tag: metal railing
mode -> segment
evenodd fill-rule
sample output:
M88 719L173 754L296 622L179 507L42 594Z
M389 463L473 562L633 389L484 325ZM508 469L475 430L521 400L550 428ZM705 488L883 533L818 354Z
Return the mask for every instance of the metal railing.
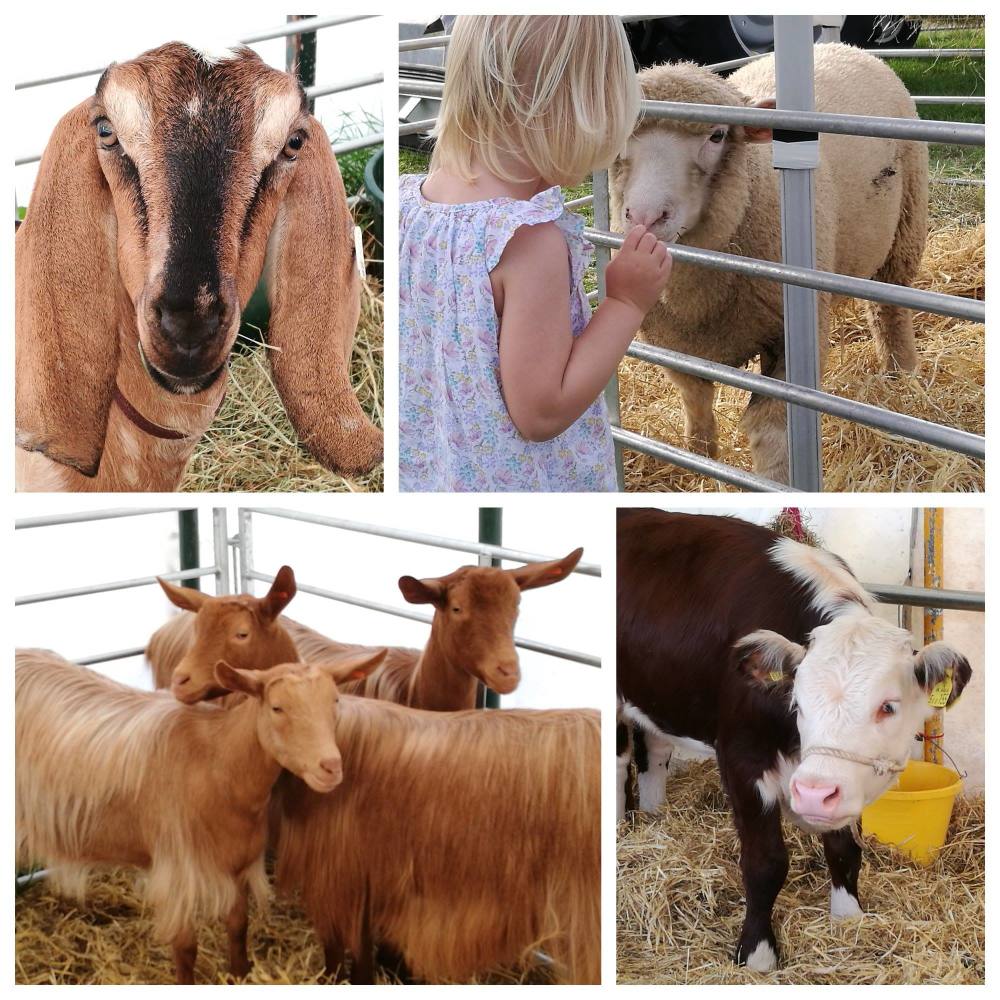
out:
M781 173L783 259L781 263L675 244L670 247L673 260L783 284L787 382L635 341L627 354L659 366L788 402L790 483L793 488L813 492L822 490L819 413L824 413L981 460L986 456L983 436L820 391L815 293L819 291L985 323L984 301L817 270L811 232L813 212L811 168L775 162ZM643 101L642 112L648 118L771 127L790 131L878 137L982 147L985 143L985 126L977 124L815 112L810 98L808 107L773 109ZM773 491L789 487L620 427L617 377L606 391L615 442L619 487L623 486L621 449L627 448L743 489ZM778 102L786 105L807 89L811 95L813 45L810 18L776 16L776 63L794 84ZM594 173L593 195L567 203L567 208L593 204L596 225L584 232L597 249L598 288L591 300L604 298L604 272L610 258L608 250L620 247L623 237L610 231L610 208L607 172ZM883 57L984 56L984 50L872 50ZM438 81L401 80L400 91L406 96L440 98L444 85ZM448 43L448 36L400 42L400 51ZM402 124L400 134L428 132L434 120ZM709 66L715 70L733 68L758 56ZM801 229L802 237L790 252L789 236ZM806 290L800 307L793 293L796 289ZM947 103L951 98L926 98L925 103ZM798 31L781 43L781 32ZM984 103L984 99L969 99L969 103Z
M253 33L238 40L238 45L251 45L263 41L301 34L309 34L327 28L368 19L379 15L358 15L317 16L295 21L277 27ZM380 84L384 78L381 72L330 83L317 85L305 89L306 97L311 99ZM104 72L107 66L77 71L14 83L15 91L38 87L98 75ZM331 144L335 154L340 154L363 148L380 145L384 142L384 132L379 132ZM40 151L15 157L14 166L20 166L39 162L42 155Z
M253 564L253 516L265 516L472 554L478 557L481 565L489 565L497 561L532 563L550 561L553 557L480 542L475 542L281 508L241 507L238 512L239 526L237 538L240 557L239 583L241 592L252 592L253 580L271 584L275 576L259 571ZM397 617L430 624L432 616L406 607L391 605L307 584L297 582L297 590L340 603ZM515 646L592 667L600 667L600 658L591 654L556 646L536 640L515 636ZM580 562L573 572L584 576L599 577L602 572L597 564Z
M270 583L275 577L260 570L254 564L253 539L253 516L266 516L471 554L484 566L504 561L526 564L548 561L553 557L502 546L331 517L282 508L245 507L238 509L238 533L229 538L226 508L213 508L213 543L214 563L140 577L99 582L82 586L16 596L13 603L16 607L156 585L157 578L175 581L214 576L216 594L231 593L231 581L237 582L239 592L252 593L254 581ZM118 509L19 519L15 523L16 530L93 522L108 519L178 512L192 508L164 508ZM404 607L383 603L307 583L297 582L297 590L340 603L397 617L429 624L433 616ZM600 657L525 637L515 637L515 644L521 648L592 667L600 667ZM75 662L86 665L143 655L146 646L140 646L73 657ZM601 577L600 565L581 561L573 572L586 577Z

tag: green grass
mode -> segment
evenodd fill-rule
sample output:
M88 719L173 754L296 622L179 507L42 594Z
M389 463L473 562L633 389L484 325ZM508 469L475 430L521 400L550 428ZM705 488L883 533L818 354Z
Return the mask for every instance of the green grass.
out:
M900 77L910 92L916 96L950 95L956 96L985 96L985 60L969 58L940 58L936 59L894 59L886 61ZM931 144L929 148L932 176L983 178L985 170L985 152L983 148L940 144ZM923 32L916 43L918 48L985 48L985 31L981 28L944 31ZM972 105L922 105L917 107L921 118L934 120L979 123L984 123L985 107Z

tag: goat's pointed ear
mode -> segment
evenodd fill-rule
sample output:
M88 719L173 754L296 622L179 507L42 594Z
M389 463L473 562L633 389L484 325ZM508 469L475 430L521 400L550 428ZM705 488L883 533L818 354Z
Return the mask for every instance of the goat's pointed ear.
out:
M735 645L734 650L739 670L753 681L765 685L770 685L780 683L793 677L795 669L805 656L806 651L804 647L775 632L767 630L758 630L740 639Z
M771 142L773 138L773 132L771 127L765 126L748 126L744 125L743 130L744 138L746 142L755 143L762 143ZM776 108L776 101L774 97L769 97L752 103L751 106L755 108L772 109Z
M157 576L158 582L171 603L182 609L197 613L210 596L196 589L178 586Z
M281 567L276 575L269 591L259 602L260 611L267 618L274 619L280 614L296 594L296 584L294 574L291 568L286 565Z
M419 580L411 576L399 577L398 586L405 600L409 603L438 605L443 601L447 591L446 586L440 578L431 578Z
M383 436L364 413L350 383L350 361L360 310L360 280L355 266L353 226L339 169L326 132L315 118L309 118L309 138L300 151L294 175L280 207L269 240L265 270L271 310L268 341L275 350L268 352L277 387L290 419L306 448L326 467L346 473L366 473L382 459Z
M363 679L369 675L383 663L388 653L388 648L373 649L346 654L335 661L321 665L321 669L330 674L337 683Z
M45 149L25 218L16 236L16 445L40 454L89 476L96 475L101 460L118 361L118 278L115 218L111 194L99 164L88 99L60 119Z
M918 683L927 693L934 707L950 708L959 697L971 678L972 670L967 659L944 642L935 641L914 654L914 672Z
M241 692L254 697L260 697L266 684L258 671L243 670L235 668L223 660L219 660L214 667L214 677L219 686L231 692Z
M576 566L583 554L583 548L577 548L564 558L550 562L530 564L507 571L514 579L522 591L552 584L566 578Z

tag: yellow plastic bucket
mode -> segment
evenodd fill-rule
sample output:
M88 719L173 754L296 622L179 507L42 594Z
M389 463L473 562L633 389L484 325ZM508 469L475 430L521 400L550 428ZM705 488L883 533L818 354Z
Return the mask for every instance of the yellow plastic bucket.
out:
M862 811L862 830L884 843L892 844L921 864L930 865L945 841L955 799L962 787L962 780L956 772L942 765L910 759L897 787L887 792Z

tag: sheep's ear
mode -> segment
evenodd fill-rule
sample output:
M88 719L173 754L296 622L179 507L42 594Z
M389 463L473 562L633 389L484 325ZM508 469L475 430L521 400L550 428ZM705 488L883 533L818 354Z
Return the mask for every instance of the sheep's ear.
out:
M582 556L583 548L577 548L564 558L550 562L531 564L516 568L508 571L513 577L522 591L549 585L564 579L572 572Z
M771 142L773 138L773 131L770 127L756 126L743 126L744 138L746 142L755 143L762 143ZM776 105L776 100L772 96L753 103L751 106L757 108L775 109Z
M196 589L178 586L157 576L157 581L170 601L179 608L197 613L210 596Z
M949 708L957 701L972 676L972 669L966 658L945 643L938 641L929 644L914 654L914 672L918 683L927 693L931 704L936 707Z
M806 651L804 647L775 632L767 630L758 630L740 639L735 645L734 650L738 666L741 672L753 681L765 685L773 685L792 678L795 670L804 657Z
M16 235L16 445L26 450L40 453L87 476L96 476L103 451L119 353L118 313L129 301L119 302L115 215L111 194L99 164L88 99L61 118L46 146L25 218Z
M398 582L399 588L407 603L440 605L445 598L448 589L441 578L430 578L419 580L411 576L402 576Z
M360 280L355 266L353 226L339 169L326 132L315 118L309 118L309 136L299 153L294 175L279 210L269 240L265 270L271 311L268 339L273 350L268 352L277 387L290 419L305 446L324 466L347 473L367 472L382 459L382 432L369 421L355 396L349 376L351 354L360 311Z
M285 565L280 568L267 595L259 600L259 608L263 616L272 620L280 614L296 594L296 583L293 571L289 566Z
M265 682L258 671L243 670L235 668L222 659L216 663L214 670L214 677L218 685L228 691L245 693L253 697L260 697L264 689Z
M330 674L337 684L353 680L361 680L368 676L382 664L388 653L387 647L344 655L333 662L321 665L321 669Z

